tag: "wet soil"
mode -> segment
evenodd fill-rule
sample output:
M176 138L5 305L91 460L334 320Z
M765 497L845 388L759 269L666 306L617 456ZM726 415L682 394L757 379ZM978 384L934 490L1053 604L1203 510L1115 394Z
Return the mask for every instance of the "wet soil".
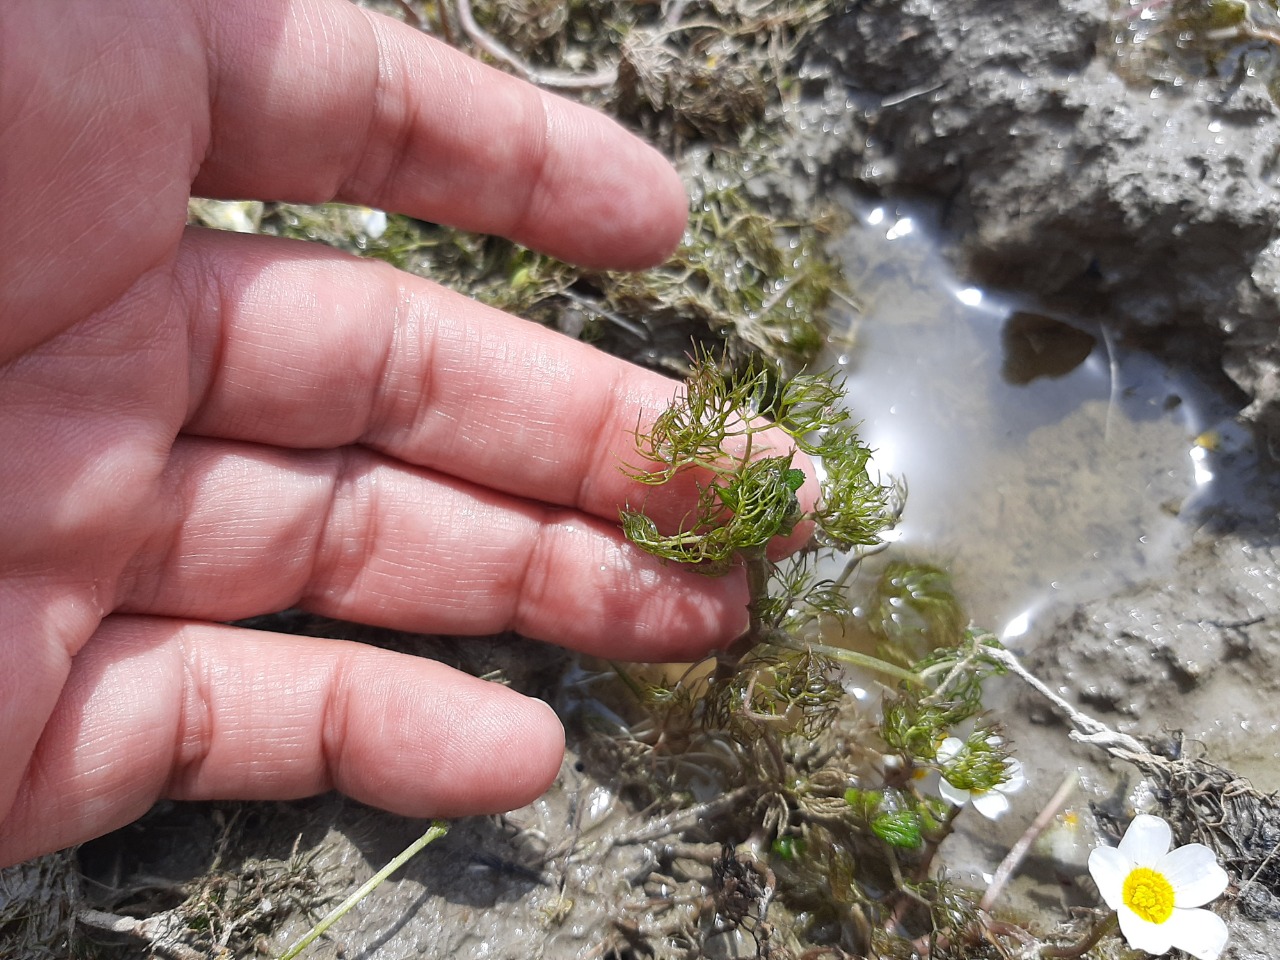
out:
M829 183L854 184L874 196L925 196L939 204L944 251L962 283L1035 296L1043 311L1103 325L1123 347L1139 347L1219 388L1222 402L1239 410L1208 437L1215 459L1212 497L1197 502L1174 498L1169 512L1187 510L1179 543L1161 568L1083 600L1077 597L1041 609L1017 644L1051 687L1119 729L1161 739L1248 775L1262 792L1280 787L1275 690L1277 643L1277 490L1273 455L1278 403L1276 375L1280 322L1276 164L1280 147L1274 80L1275 48L1260 42L1199 46L1193 34L1180 47L1144 24L1143 10L1160 15L1162 4L1122 5L1090 0L931 3L867 0L836 20L830 42L810 53L811 73L832 70L844 83L826 88L827 101L843 99L839 136L822 158ZM1120 807L1152 802L1143 792L1128 793L1087 750L1066 745L1053 710L1029 691L1015 699L1022 713L1049 726L1021 731L1022 750L1047 769L1080 766L1101 807L1103 789L1116 789ZM1060 473L1058 494L1033 477L1020 494L1035 501L1025 519L1069 508L1082 491L1099 499L1092 520L1104 519L1110 498L1086 463ZM1270 956L1273 933L1252 929L1237 936L1227 956ZM1000 848L988 839L952 852L980 875ZM1026 448L1026 462L1072 459L1077 442L1066 453ZM1142 509L1159 509L1168 492L1153 484ZM989 576L1016 577L1022 563L997 564ZM1010 555L1009 545L993 541L988 552Z

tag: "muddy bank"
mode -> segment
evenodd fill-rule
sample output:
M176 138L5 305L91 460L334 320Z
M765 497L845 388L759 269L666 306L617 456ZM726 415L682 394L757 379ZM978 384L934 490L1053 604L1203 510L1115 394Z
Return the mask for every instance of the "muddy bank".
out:
M955 262L979 283L1031 291L1075 310L1084 310L1191 363L1219 363L1252 401L1250 413L1275 431L1280 298L1280 191L1277 187L1280 140L1276 105L1268 89L1274 71L1275 47L1258 39L1190 39L1178 49L1173 9L1191 4L1147 3L1148 13L1104 0L912 2L866 0L832 20L832 31L807 54L810 76L833 74L837 81L826 88L827 114L841 116L839 138L812 137L826 178L893 193L918 193L942 200Z
M1257 445L1208 439L1215 465L1202 497L1165 506L1184 517L1188 538L1165 571L1111 593L1045 610L1019 645L1031 651L1027 661L1057 690L1117 728L1150 738L1161 749L1226 765L1266 792L1280 788L1279 716L1274 707L1280 651L1277 496L1271 449L1280 416L1277 373L1280 344L1279 118L1273 96L1276 53L1252 19L1214 39L1173 15L1195 5L1150 3L1135 8L1097 1L928 3L867 0L834 19L830 37L807 53L808 76L837 78L824 88L826 123L838 116L839 138L823 138L820 122L806 122L807 140L826 183L858 186L876 196L926 196L940 203L944 241L956 271L974 284L1036 295L1051 309L1101 322L1124 340L1212 380L1222 372L1222 395L1257 432ZM1019 712L1044 726L1023 730L1026 751L1083 769L1099 811L1119 816L1176 801L1178 784L1135 789L1134 771L1107 764L1083 747L1067 748L1058 715L1030 692L1015 697ZM1242 868L1250 921L1274 916L1275 890L1255 878L1257 861ZM1269 956L1274 931L1240 921L1227 956ZM971 842L952 851L961 861L999 853ZM1267 813L1248 828L1270 838Z

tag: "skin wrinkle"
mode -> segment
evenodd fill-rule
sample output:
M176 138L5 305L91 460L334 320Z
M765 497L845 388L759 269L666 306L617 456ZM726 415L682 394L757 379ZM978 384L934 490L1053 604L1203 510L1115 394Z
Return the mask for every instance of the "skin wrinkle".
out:
M565 460L564 468L545 471L550 475L585 470L584 453L589 444L581 443L575 435L573 445L556 445L549 440L555 436L556 417L554 410L561 397L578 395L578 381L571 364L562 360L558 362L550 351L540 345L536 352L521 365L523 375L530 386L526 392L540 391L548 395L547 410L539 408L521 410L510 409L511 419L507 421L513 429L512 434L521 433L530 437L534 455L529 459L553 467ZM563 490L555 489L556 501L571 504L572 500L563 496ZM590 416L598 417L603 404L592 404ZM540 430L548 435L546 442L534 434ZM596 431L588 430L588 437Z
M346 34L363 33L370 38L373 51L373 64L359 70L351 69L346 61L329 71L335 76L348 78L357 74L364 80L362 95L368 106L358 112L368 118L362 131L344 136L345 149L336 150L332 159L335 166L332 198L367 197L363 204L381 208L389 205L388 185L401 175L401 166L406 155L408 123L402 121L398 126L401 132L395 137L395 146L390 154L397 162L383 171L377 187L366 187L366 192L353 192L350 188L354 180L358 181L358 171L369 158L377 155L370 131L386 116L386 104L388 100L387 72L388 51L384 32L378 30L369 11L352 4L333 9L335 20L324 22L325 38L317 47L334 51L337 60L344 61L352 56L353 44L342 41ZM334 42L327 41L329 32L335 36ZM335 21L338 15L343 18L341 25ZM348 96L347 89L342 89L341 96Z
M538 516L529 516L536 509L531 506L520 516L504 516L495 513L493 505L463 494L451 502L447 511L450 522L441 525L443 529L432 528L422 547L429 556L414 554L406 558L407 569L416 570L415 581L431 580L452 585L454 589L430 597L434 615L443 617L449 629L469 633L497 633L509 628L517 599L514 593L525 572L523 563L518 568L513 561L518 546L527 564L530 520L538 530ZM486 539L486 551L471 554L468 563L460 567L449 558L453 549L466 550L470 539L469 528L481 528L498 535ZM470 523L460 526L451 521L464 511L470 516ZM376 575L380 582L388 579L380 569Z
M349 89L335 88L333 77L342 76L348 84L355 77L360 81L358 102L364 107L357 112L370 118L369 124L377 124L379 115L374 93L378 81L377 52L371 66L363 62L363 69L346 72L341 61L348 53L345 42L329 43L320 39L330 35L344 35L353 24L366 22L362 15L357 14L353 5L313 10L313 14L300 22L292 16L287 18L284 36L290 42L288 47L282 46L273 62L272 89L281 101L294 99L301 91L289 86L282 78L290 72L291 63L314 61L325 65L316 94L323 100L338 99L356 101ZM340 141L312 159L319 169L326 171L321 194L304 198L312 202L328 202L342 196L342 187L355 163L364 138L350 135L344 130ZM343 18L341 26L330 20L320 17L321 13ZM309 148L315 150L319 143L313 143ZM357 111L348 110L347 118Z
M220 39L221 29L217 18L209 15L203 3L189 3L184 7L194 25L189 34L206 38L206 42L197 46L187 60L188 64L201 60L204 68L195 84L197 93L196 102L207 105L205 111L188 121L191 138L189 145L190 162L187 173L187 183L193 183L203 165L208 159L212 142L212 129L208 119L220 113L220 91L215 61L216 53L222 46Z
M343 346L325 338L320 324L333 323L332 306L322 303L301 277L267 268L263 270L246 285L248 295L261 303L260 316L237 316L239 326L265 319L275 304L293 304L295 310L301 308L310 318L323 318L311 321L318 327L314 330L278 329L267 328L255 333L274 359L273 363L241 364L244 368L243 380L259 390L266 383L284 393L300 381L306 384L308 375L312 373L311 364L292 346L297 336L311 334L317 336L325 347L332 351L341 350ZM340 316L333 325L338 330L344 329ZM259 298L257 288L265 287L268 292ZM323 356L318 359L321 366L329 366Z
M185 627L176 630L171 641L176 648L181 675L181 684L178 701L179 706L169 778L162 790L162 795L180 799L193 794L192 786L201 779L200 774L209 756L216 738L214 718L216 714L201 671L193 667L194 652L187 640L187 631Z
M391 412L398 399L394 386L396 379L398 358L403 358L406 365L421 372L419 379L423 386L419 391L419 402L425 401L430 379L425 373L430 368L423 363L424 352L429 365L431 352L419 349L423 341L421 337L412 335L417 331L409 309L411 299L403 284L398 282L393 288L394 295L385 298L392 301L388 309L391 321L385 338L376 376L367 378L368 387L364 403L365 415L359 441L377 450L376 436L391 432L388 426L396 421Z
M500 629L511 629L521 633L528 632L537 620L525 610L532 604L536 607L543 597L550 563L544 557L547 541L558 539L558 527L550 509L543 508L539 517L535 518L533 539L526 550L524 562L517 577L514 578L514 590L505 595L513 598L503 619L506 625ZM536 572L538 582L536 592L530 576Z
M218 282L199 254L192 255L191 247L185 243L171 270L171 282L175 295L171 301L171 311L176 303L177 314L170 312L170 317L184 318L188 345L208 345L206 350L189 349L187 364L188 404L184 419L184 427L203 417L213 399L218 386L226 376L226 354L229 341L228 324L231 311L228 301L228 284ZM198 236L199 228L188 228L187 237Z
M610 438L604 428L616 420L620 406L620 397L626 393L621 388L621 371L615 371L603 394L607 398L605 402L594 407L599 413L589 435L591 441L583 446L585 458L578 466L578 483L574 492L573 507L590 513L594 506L594 472L589 468L589 464L603 462L606 458L617 459L611 450Z
M50 158L50 177L35 193L33 207L44 210L46 215L65 228L69 245L93 236L95 230L92 224L73 215L80 198L59 194L55 185L78 167L77 155L84 152L96 153L94 140L99 139L101 130L91 120L75 127L58 158ZM110 61L108 54L122 47L117 34L116 42L107 41L100 44L91 57L72 65L61 64L69 70L58 77L59 85L56 102L82 99L78 89L83 75L91 78L91 86L96 85L96 73L101 63ZM35 123L58 123L58 110L50 109L30 118Z
M149 357L143 358L139 351L127 365L130 375L138 369L172 371L163 388L167 396L190 395L191 370L189 363L170 362L172 356L187 357L191 348L191 333L185 324L172 324L161 318L155 324L148 347ZM173 261L167 261L144 274L122 301L120 309L129 310L136 298L141 309L152 303L162 303L163 307L155 310L157 317L166 318L173 315L174 302L178 297L173 280ZM157 452L163 454L172 444L179 434L182 426L181 415L177 410L169 410L162 426L157 429ZM133 400L131 411L136 413L140 424L155 419L144 398L143 390ZM100 370L111 365L104 359L96 364ZM117 404L117 410L124 409L124 404ZM153 380L152 389L159 387Z
M356 454L352 448L342 447L336 451L338 460L317 532L312 536L310 549L313 560L303 588L295 603L306 608L344 605L358 592L357 586L368 567L370 553L378 542L379 513L374 507L377 495L376 467L358 472L352 468ZM364 529L353 535L340 531L339 517L348 512L348 506L356 519L364 513ZM338 575L349 565L352 570L337 590ZM362 511L353 507L363 502L367 508ZM352 564L349 559L358 553L360 559ZM369 492L362 496L361 491L367 484ZM354 552L349 548L352 544L358 545Z
M491 391L470 397L467 406L483 406L491 410L487 420L504 437L519 436L525 445L544 456L529 455L525 460L525 465L544 463L557 469L528 471L539 490L549 493L557 503L570 503L562 480L551 486L548 480L584 470L582 451L584 447L575 436L571 445L555 438L553 427L567 398L578 395L578 382L569 364L556 361L544 344L538 344L530 351L514 351L502 345L485 344L481 337L476 348L484 366L507 371L507 375L498 379ZM505 393L511 390L531 396L533 402L518 407L505 401ZM501 442L482 433L469 439L472 449L482 449ZM592 415L596 415L601 405L591 405ZM515 384L527 384L516 389Z
M248 53L252 46L251 33L260 32L252 28L224 28L223 15L229 14L231 9L229 4L220 0L208 0L208 2L194 5L196 19L200 22L200 34L205 37L205 85L207 110L206 117L212 118L226 115L227 110L223 96L225 86L221 65L230 62L246 62L250 60ZM209 122L205 130L203 149L193 155L190 179L193 184L203 169L212 164L223 154L219 132L222 125ZM234 19L245 21L256 12L235 8Z
M425 424L429 417L438 416L437 377L433 375L438 359L440 332L442 325L440 311L435 301L413 295L404 283L396 284L397 301L392 311L391 336L388 341L386 358L362 441L384 452L411 437L431 429ZM397 409L407 402L413 413L408 417L397 417ZM407 377L414 390L401 389L398 384ZM389 429L398 419L403 425L397 430ZM406 350L406 345L412 345L412 351Z
M318 790L349 787L358 778L347 775L346 746L354 741L350 719L351 704L357 699L351 695L353 687L351 677L353 660L350 655L339 656L330 670L327 683L323 685L324 693L319 709L318 726L321 763L322 770Z
M188 523L193 542L187 558L216 573L218 555L237 557L278 556L273 572L274 577L291 580L310 573L311 544L320 538L320 521L305 505L331 486L328 455L307 454L295 461L278 462L267 456L255 459L253 450L243 457L213 457L208 445L199 463L206 464L197 489L214 493L193 504L188 514L196 523ZM239 485L244 493L222 495L240 502L239 517L235 522L211 522L208 511L219 490L233 491ZM301 507L288 523L275 530L269 526L279 491L295 490Z
M540 118L540 136L529 135L533 149L525 155L522 169L533 171L533 175L526 183L520 203L514 205L509 227L498 229L505 234L523 235L532 229L534 222L546 218L548 210L554 211L556 200L555 191L548 189L550 156L547 146L550 141L554 124L548 112L548 104L543 99L533 96L531 90L525 101L533 100ZM526 114L530 112L527 108L522 112ZM520 129L527 129L522 123Z
M117 581L114 609L122 612L155 610L163 585L163 578L154 572L169 569L181 556L179 549L182 539L183 526L181 522L189 502L184 475L166 479L164 493L159 499L163 508L154 512L151 532L131 554Z
M210 0L198 5L201 34L205 39L207 99L202 103L211 122L204 150L191 176L194 195L218 198L237 192L234 188L214 189L207 181L226 180L225 157L235 154L239 136L244 136L240 125L225 119L234 115L237 101L245 99L242 90L245 80L226 66L233 63L252 76L248 81L259 93L259 99L266 99L268 84L256 71L258 57L265 55L265 40L277 45L281 35L284 4ZM224 131L236 130L236 136L226 137Z
M432 697L429 710L418 718L421 734L429 730L439 739L433 752L431 767L424 771L424 778L429 777L435 784L452 784L469 776L467 754L475 752L477 743L489 745L503 738L493 735L509 733L510 726L500 722L500 713L477 709L479 703L476 689L469 684L463 687L445 690ZM500 759L489 756L490 776L504 776L505 771ZM466 724L458 724L453 720L458 717L467 718ZM506 701L506 690L494 691ZM455 806L458 801L451 798L449 808Z
M125 146L115 144L111 135L91 120L76 131L62 154L69 164L74 164L73 158L82 153L100 157L99 167L133 170L140 156ZM42 215L58 221L67 232L66 247L73 247L81 240L94 243L95 250L70 259L70 268L77 271L76 262L89 262L97 255L111 257L115 251L103 247L109 240L94 240L97 230L79 215L75 205L82 202L78 194L69 199L60 196ZM118 223L151 220L146 211L160 204L160 193L136 191L134 201L129 201L130 191L113 182L109 188L100 185L95 188L111 199L106 201L103 214ZM162 242L155 244L154 258L140 263L144 273L165 265L172 246L162 232L158 237ZM141 101L143 91L134 83L119 83L109 92L116 104L126 104L133 100ZM157 119L153 121L154 133L161 135L161 142L153 143L144 140L141 156L173 149L171 144L163 143L163 136L167 131L163 123ZM133 47L133 24L128 24L113 46L127 51ZM146 84L148 69L133 70L137 84ZM131 157L129 164L117 163L113 152ZM107 61L110 47L98 50L97 60ZM65 275L69 266L64 256L59 263L59 271ZM53 184L64 178L55 171L48 182ZM62 215L58 210L58 203L71 204ZM117 291L117 296L128 296L128 286ZM82 316L88 317L105 303ZM91 142L82 144L87 137Z
M400 119L394 125L397 132L394 137L374 136L374 130L387 125L375 123L377 118L388 116L387 104L400 101L391 91L407 88L407 84L395 84L390 77L393 60L384 22L363 8L358 8L374 40L377 56L376 76L370 95L370 108L362 114L368 118L361 135L354 139L360 144L338 191L343 196L369 196L369 205L379 208L390 206L389 185L402 181L407 160L410 156L414 128L420 125L420 117L406 114L402 107L398 112ZM382 170L372 175L366 171L376 157Z
M107 56L135 34L132 23L113 30L110 19L95 21L94 30L102 33L90 47L82 43L82 57L67 57L61 44L49 51L15 43L6 48L4 60L15 65L0 82L0 91L29 90L43 98L46 109L40 109L38 100L18 118L6 117L5 140L19 152L53 141L40 152L41 177L19 177L7 214L18 222L39 222L52 225L56 243L43 242L39 232L19 249L10 250L0 273L7 273L0 315L30 319L57 304L56 324L35 323L13 324L0 337L0 356L41 343L116 299L133 280L128 276L132 264L154 265L172 240L161 230L122 251L111 231L96 230L81 210L86 194L107 199L135 186L128 178L137 175L131 166L122 174L118 163L77 164L76 144L96 148L89 156L105 155L109 161L120 153L105 149L116 128L105 117L104 101L124 92L111 69L108 82L90 74L95 66L120 60L125 72L139 72L123 58ZM48 7L41 14L22 9L13 13L15 38L27 26L43 27L41 20L58 16L60 29L73 44L88 28ZM41 277L51 274L63 279L57 291L35 289ZM122 269L95 272L92 266L104 258L114 258ZM77 184L72 191L59 186L59 178ZM13 101L0 98L0 108L8 112Z
M185 514L185 508L191 501L180 478L170 478L166 465L168 457L162 454L157 459L157 477L150 482L149 487L162 486L164 491L158 499L162 506L167 503L176 503L176 508L167 513L157 508L155 500L147 504L147 532L139 538L135 549L123 560L113 585L113 609L121 609L135 597L139 586L139 579L134 572L145 556L148 563L163 571L178 560L182 526L178 519ZM183 366L182 371L185 376L182 392L190 394L190 366ZM155 602L161 587L159 578L151 578L153 583L149 602ZM168 440L167 452L170 457L177 440L176 436ZM155 553L157 542L161 543L159 563L150 559ZM148 609L148 603L141 603L139 609Z
M508 594L514 599L507 618L508 628L519 633L536 633L538 619L536 614L548 592L551 582L550 573L555 568L551 560L558 553L567 554L566 546L574 545L584 532L569 510L544 509L536 525L537 533L527 553L527 558L514 591Z
M475 451L483 451L490 441L486 431L458 429L460 425L476 419L469 414L477 400L483 401L490 398L475 389L456 401L459 411L456 417L444 414L441 408L449 404L438 405L431 408L432 418L423 418L427 425L427 436L415 438L428 441L427 445L439 444L441 448L433 457L438 462L456 460L465 461ZM455 321L443 317L435 332L440 341L436 348L443 357L454 358L437 369L438 379L444 381L443 386L462 381L472 369L486 369L483 331L475 324L462 320Z
M208 478L209 466L197 473L192 471L193 457L183 457L177 467L164 470L159 486L163 489L149 508L150 532L133 552L118 579L113 609L126 613L163 613L166 607L175 607L173 597L162 603L166 589L173 585L164 576L165 570L183 570L189 565L199 566L199 561L188 557L184 548L192 531L183 519L195 515L194 506L199 502ZM191 444L179 442L173 448L177 451ZM179 610L184 605L180 602L176 606Z
M227 764L243 778L247 789L256 793L271 791L293 794L325 789L331 783L327 758L323 756L316 762L312 745L319 747L324 706L329 686L333 681L333 659L322 662L322 669L314 669L310 662L304 671L295 676L276 671L257 669L241 674L241 682L263 715L275 713L274 747L280 758L273 768L264 767L254 749L254 731L262 722L258 716L248 715L224 738L223 751L236 757ZM273 707L277 703L283 705L282 711Z
M138 327L123 333L120 317L133 312L163 315L164 310L154 306L163 303L166 310L173 297L169 262L164 262L146 269L116 303L78 323L74 336L64 335L49 342L38 354L37 364L59 364L75 367L77 376L69 386L67 411L75 415L95 417L99 412L86 404L84 371L92 369L97 380L124 378L137 388L134 395L117 403L113 409L144 412L143 422L155 419L150 407L154 397L172 390L185 390L187 371L178 371L162 382L140 376L170 369L170 359L186 345L187 337L170 330L162 319L139 329L145 330L146 344L121 358L120 340L137 335ZM175 436L180 425L175 418L170 426Z

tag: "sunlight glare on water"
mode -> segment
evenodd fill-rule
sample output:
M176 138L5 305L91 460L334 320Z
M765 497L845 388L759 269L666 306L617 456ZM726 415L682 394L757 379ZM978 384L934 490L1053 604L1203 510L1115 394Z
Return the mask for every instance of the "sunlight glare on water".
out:
M856 224L836 246L861 307L833 337L826 363L844 367L849 404L882 474L905 477L909 487L906 509L891 553L945 564L973 620L1011 640L1033 629L1036 609L1056 599L1085 600L1162 569L1190 530L1179 518L1193 495L1212 481L1212 470L1195 438L1229 412L1205 389L1178 377L1147 354L1128 349L1100 323L1050 314L1040 306L957 281L938 250L928 209L885 203L855 209Z

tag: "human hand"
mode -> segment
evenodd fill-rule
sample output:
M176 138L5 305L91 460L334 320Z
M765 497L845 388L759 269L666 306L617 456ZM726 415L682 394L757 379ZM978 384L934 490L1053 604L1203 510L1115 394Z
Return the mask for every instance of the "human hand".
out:
M0 274L0 865L85 840L133 820L158 798L288 798L333 788L409 816L510 810L541 793L559 770L564 734L547 706L431 662L354 644L253 632L218 623L292 607L414 632L488 634L508 629L614 658L683 659L728 642L745 622L742 578L713 580L656 562L620 539L616 510L636 492L620 471L636 424L665 405L672 383L386 266L297 242L184 228L188 195L361 203L508 237L586 266L639 267L658 261L678 242L687 206L678 178L660 157L604 118L484 67L406 27L337 0L156 0L72 2L9 0L0 14Z

